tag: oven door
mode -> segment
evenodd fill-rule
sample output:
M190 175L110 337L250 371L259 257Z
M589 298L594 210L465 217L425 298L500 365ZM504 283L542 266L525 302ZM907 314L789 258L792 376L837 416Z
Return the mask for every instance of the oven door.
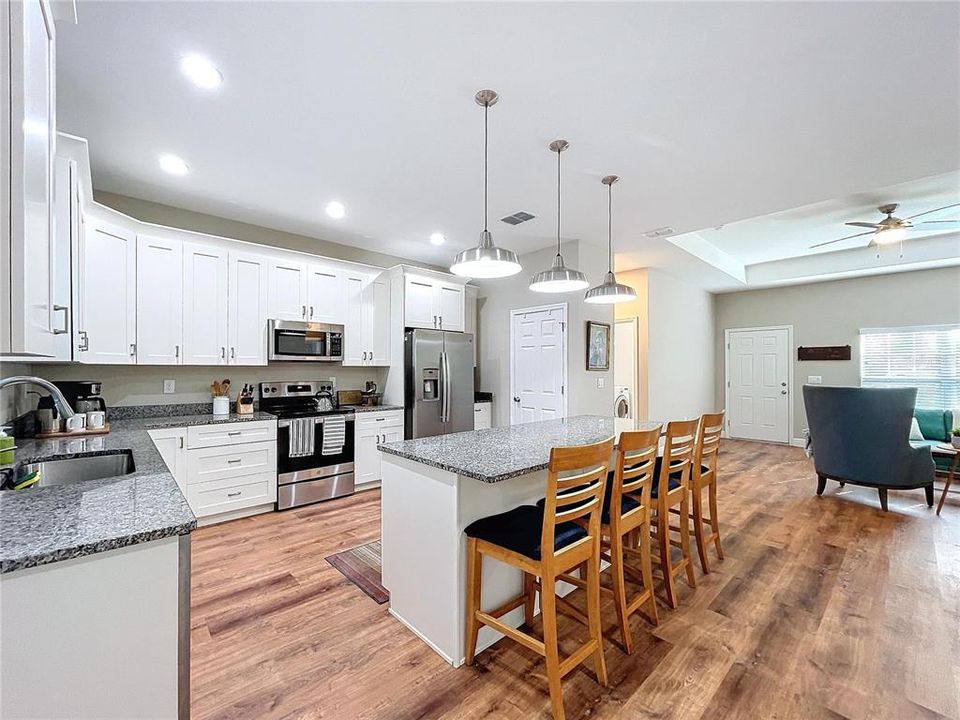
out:
M269 320L269 361L342 361L343 326L327 324L296 321Z
M345 438L339 452L327 455L322 454L324 435L324 417L315 418L313 453L303 456L291 456L291 429L289 420L279 420L277 433L278 449L278 497L277 506L280 510L351 494L354 490L354 418L348 415L345 419Z

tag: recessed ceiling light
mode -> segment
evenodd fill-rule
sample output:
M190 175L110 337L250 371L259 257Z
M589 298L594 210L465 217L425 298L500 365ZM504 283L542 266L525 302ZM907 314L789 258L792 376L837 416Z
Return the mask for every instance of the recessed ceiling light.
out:
M158 159L161 169L170 174L180 176L187 174L189 171L189 167L181 157L171 154L161 154Z
M345 206L340 202L335 200L328 203L326 207L326 212L329 217L336 219L340 219L344 217L346 213Z
M195 54L188 54L181 59L180 66L183 73L193 84L203 89L214 89L220 86L223 80L222 74L216 66L205 57Z
M442 233L436 232L430 235L430 242L434 245L439 246L444 244L446 240L445 236Z

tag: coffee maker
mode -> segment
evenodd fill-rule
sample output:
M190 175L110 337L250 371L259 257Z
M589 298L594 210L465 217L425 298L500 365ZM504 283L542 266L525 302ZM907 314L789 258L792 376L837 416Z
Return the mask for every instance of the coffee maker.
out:
M53 383L58 387L73 410L78 413L85 413L93 411L106 411L105 401L101 396L102 385L101 381L90 381L58 381Z

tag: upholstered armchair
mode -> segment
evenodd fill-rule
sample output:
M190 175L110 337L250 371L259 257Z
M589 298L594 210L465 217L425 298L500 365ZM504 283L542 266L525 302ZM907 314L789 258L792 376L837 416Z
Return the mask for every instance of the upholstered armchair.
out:
M818 479L817 495L822 494L829 479L878 489L881 506L885 512L888 508L887 489L909 489L924 488L928 505L933 506L934 462L929 447L912 447L909 438L917 392L916 388L859 388L804 385L803 392L814 463Z

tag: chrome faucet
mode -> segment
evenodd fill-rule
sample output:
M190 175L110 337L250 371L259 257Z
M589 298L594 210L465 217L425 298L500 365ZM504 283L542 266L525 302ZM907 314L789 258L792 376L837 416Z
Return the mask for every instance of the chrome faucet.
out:
M52 383L42 378L31 376L13 376L0 379L0 390L7 386L26 385L34 385L43 388L53 397L55 405L60 414L65 418L73 417L74 412L60 390Z

